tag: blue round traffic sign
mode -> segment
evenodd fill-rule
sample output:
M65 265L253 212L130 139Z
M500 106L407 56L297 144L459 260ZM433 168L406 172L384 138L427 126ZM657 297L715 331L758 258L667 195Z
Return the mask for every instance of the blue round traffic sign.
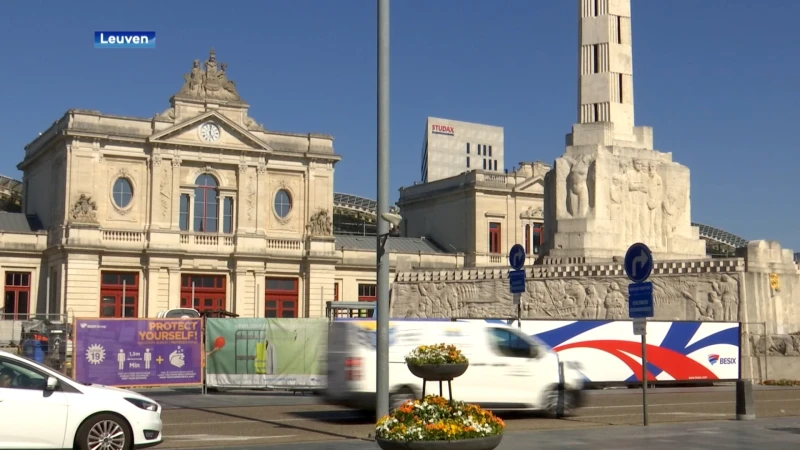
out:
M525 263L526 258L526 254L525 250L523 246L519 244L515 244L509 251L509 262L511 267L516 270L519 270L523 268Z
M653 260L652 253L648 247L642 243L635 243L629 247L626 253L624 261L624 270L629 279L635 283L643 282L648 279L653 269Z

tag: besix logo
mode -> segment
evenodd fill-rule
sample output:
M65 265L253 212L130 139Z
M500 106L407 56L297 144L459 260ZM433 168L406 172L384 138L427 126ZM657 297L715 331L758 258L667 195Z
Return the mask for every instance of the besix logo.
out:
M717 354L708 354L708 361L712 366L718 363L721 365L731 365L736 364L736 358L732 358L728 357L726 358L722 358Z
M153 31L95 31L94 38L94 48L156 48L156 33Z

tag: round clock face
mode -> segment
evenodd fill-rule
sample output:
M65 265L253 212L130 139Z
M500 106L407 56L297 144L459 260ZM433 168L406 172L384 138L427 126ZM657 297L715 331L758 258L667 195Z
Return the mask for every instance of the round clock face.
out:
M211 123L204 123L199 129L199 134L201 139L206 142L212 142L217 141L220 137L220 130L215 124Z

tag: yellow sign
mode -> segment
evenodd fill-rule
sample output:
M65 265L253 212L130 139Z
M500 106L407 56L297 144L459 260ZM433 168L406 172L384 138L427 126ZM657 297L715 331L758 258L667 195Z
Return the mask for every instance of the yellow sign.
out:
M769 276L770 286L772 290L779 291L780 289L780 279L779 275L775 273L771 273Z

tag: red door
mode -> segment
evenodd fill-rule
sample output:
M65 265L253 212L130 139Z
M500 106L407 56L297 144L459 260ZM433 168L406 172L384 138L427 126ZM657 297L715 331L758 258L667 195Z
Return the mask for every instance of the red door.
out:
M0 306L3 311L3 317L7 320L29 320L30 308L30 293L31 277L29 272L6 272L4 304Z
M226 310L226 287L224 275L182 275L180 303L181 308L195 308L199 313Z
M100 306L100 317L121 318L125 317L134 318L138 318L138 295L139 297L138 273L134 272L115 272L103 271L101 274L101 284L100 289L101 293Z
M295 278L266 278L265 283L265 317L270 318L298 318L298 313L299 297L298 280Z
M358 284L358 302L376 302L377 298L376 289L376 284ZM365 310L359 310L359 317L372 317L373 315L371 311Z
M500 253L501 241L501 224L496 222L491 222L489 225L489 253Z

